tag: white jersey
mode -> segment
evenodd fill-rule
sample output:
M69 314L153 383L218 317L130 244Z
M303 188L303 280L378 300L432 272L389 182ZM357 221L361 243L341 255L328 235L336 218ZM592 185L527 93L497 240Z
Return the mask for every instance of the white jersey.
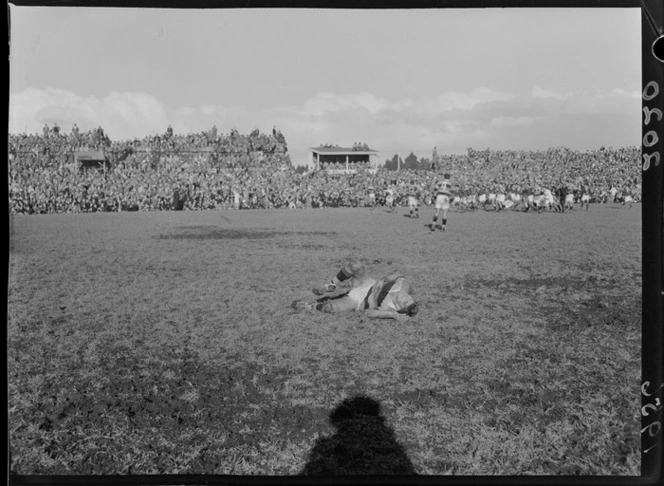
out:
M376 279L370 278L358 286L354 288L346 295L351 299L355 305L355 310L362 310L364 307L364 301L372 287L376 284Z
M543 192L543 203L550 206L554 204L554 198L552 193L549 189L545 189Z
M539 194L541 195L534 196L533 201L534 205L539 206L541 206L545 204L546 203L546 199L544 195L543 194Z

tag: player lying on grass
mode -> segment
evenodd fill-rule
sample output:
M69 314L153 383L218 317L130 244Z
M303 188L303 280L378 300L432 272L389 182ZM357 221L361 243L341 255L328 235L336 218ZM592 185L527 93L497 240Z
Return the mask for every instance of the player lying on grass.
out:
M405 319L416 315L418 311L418 305L410 294L410 284L402 275L395 274L379 279L375 279L368 274L364 265L356 261L351 261L341 269L338 273L329 283L322 287L313 289L315 295L325 295L314 302L307 302L303 300L297 300L292 303L292 307L299 310L318 311L329 313L335 313L357 311L364 311L366 316L370 318L378 318ZM340 293L334 293L340 287L350 287Z

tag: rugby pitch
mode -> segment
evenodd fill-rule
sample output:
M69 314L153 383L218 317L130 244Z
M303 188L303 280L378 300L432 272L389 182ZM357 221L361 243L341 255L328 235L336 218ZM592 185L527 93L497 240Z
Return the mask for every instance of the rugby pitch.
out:
M12 217L8 303L8 369L10 474L179 474L296 475L306 471L348 474L385 472L391 453L405 454L416 475L638 475L640 471L641 206L594 205L589 210L569 213L450 212L447 233L428 231L433 210L422 208L419 220L406 217L404 207L393 213L357 209L71 214ZM295 299L312 297L310 288L327 282L350 257L362 259L378 277L399 271L411 279L420 314L405 322L367 320L359 313L344 316L297 312L288 306ZM369 427L358 440L375 441L377 447L360 449L329 417L345 399L367 397L379 404L383 430L373 438ZM400 447L384 448L387 438Z

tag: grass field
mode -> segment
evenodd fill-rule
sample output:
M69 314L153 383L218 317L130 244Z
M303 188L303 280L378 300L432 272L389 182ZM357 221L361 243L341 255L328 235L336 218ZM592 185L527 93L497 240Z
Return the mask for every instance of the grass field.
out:
M413 473L428 475L638 475L640 471L641 208L594 204L587 213L451 213L447 232L429 233L430 208L418 219L409 219L404 208L393 214L361 209L76 214L21 216L12 218L8 304L8 362L10 474L209 474L260 475ZM412 282L421 313L405 322L367 320L362 314L299 313L288 306L296 298L313 298L310 289L330 279L350 256L363 259L377 276L402 271Z

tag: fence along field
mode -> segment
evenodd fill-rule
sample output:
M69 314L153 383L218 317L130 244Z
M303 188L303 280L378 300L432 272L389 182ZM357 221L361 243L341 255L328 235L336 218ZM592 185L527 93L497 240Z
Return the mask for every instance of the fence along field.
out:
M11 219L8 330L10 474L202 474L266 475L403 473L427 475L638 475L640 466L640 379L641 273L640 209L611 204L569 213L451 212L446 233L428 231L429 211L416 220L405 217L405 208L393 213L357 209L70 214L17 216ZM359 313L341 316L298 312L288 307L292 299L311 298L311 287L326 282L350 256L361 258L378 275L401 271L412 281L421 313L405 322L367 320Z

